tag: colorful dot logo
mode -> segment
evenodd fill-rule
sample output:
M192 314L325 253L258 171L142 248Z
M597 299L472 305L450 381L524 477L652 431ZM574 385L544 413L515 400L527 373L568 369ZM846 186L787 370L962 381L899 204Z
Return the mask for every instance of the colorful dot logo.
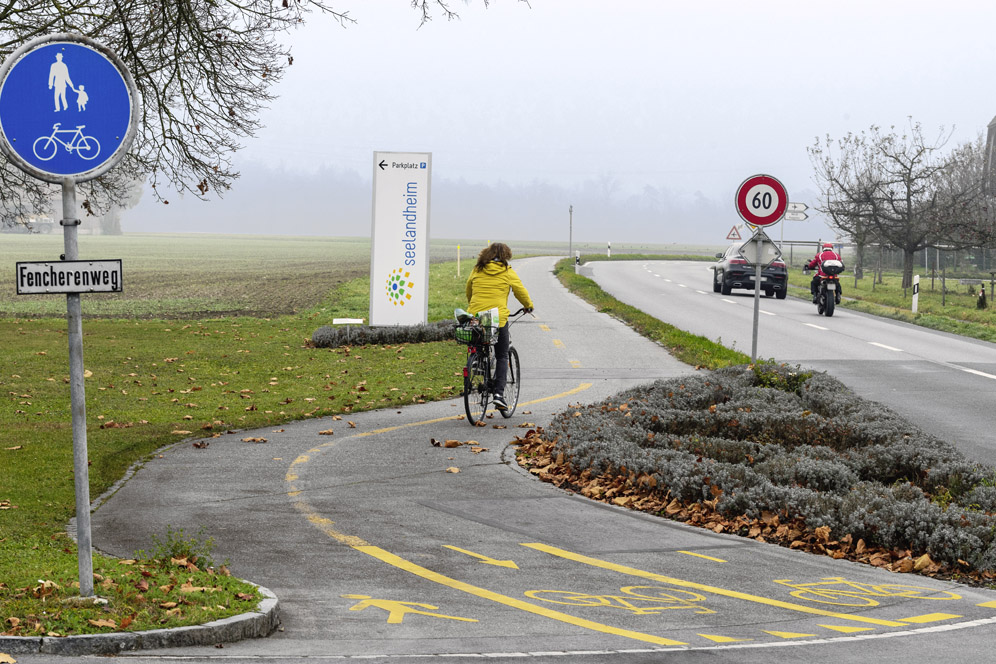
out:
M402 306L412 298L411 290L415 284L408 280L411 272L406 272L401 268L392 271L386 283L386 291L389 298L395 306Z

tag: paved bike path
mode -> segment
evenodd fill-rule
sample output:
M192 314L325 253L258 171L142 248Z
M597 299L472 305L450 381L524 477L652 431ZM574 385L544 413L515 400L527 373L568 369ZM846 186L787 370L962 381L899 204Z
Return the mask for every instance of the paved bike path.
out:
M508 441L574 403L595 401L641 381L693 372L656 346L567 293L550 274L553 259L530 259L515 263L536 304L537 319L515 325L512 336L522 361L521 413L506 421L507 429L473 428L461 419L462 400L350 415L342 421L312 420L212 439L209 448L196 449L189 442L172 447L144 466L93 515L94 543L103 550L128 557L168 524L194 533L203 525L236 575L268 587L280 600L284 628L271 637L225 645L225 658L303 659L455 655L450 661L517 654L579 662L591 650L619 659L671 649L721 649L793 644L815 644L900 635L923 642L938 629L964 631L996 621L996 595L919 577L903 576L698 529L582 499L538 481L513 466ZM212 647L143 652L140 657L178 656L206 662L219 655ZM838 577L837 595L792 595L828 577ZM432 447L430 439L476 441L484 449ZM898 583L922 586L923 590L901 592L880 587ZM246 437L266 438L266 443L242 443Z

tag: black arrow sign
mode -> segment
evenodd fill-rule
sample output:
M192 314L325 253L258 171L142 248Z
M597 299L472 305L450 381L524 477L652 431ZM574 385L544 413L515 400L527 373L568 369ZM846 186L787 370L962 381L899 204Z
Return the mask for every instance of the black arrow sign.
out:
M384 170L386 169L386 164L387 164L386 160L383 160L378 164L381 169Z

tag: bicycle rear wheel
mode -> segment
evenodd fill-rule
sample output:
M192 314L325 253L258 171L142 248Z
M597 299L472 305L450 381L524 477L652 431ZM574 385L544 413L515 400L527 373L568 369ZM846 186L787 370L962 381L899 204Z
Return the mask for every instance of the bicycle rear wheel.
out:
M491 396L489 385L490 364L485 349L479 347L468 354L467 364L464 373L464 391L463 395L466 413L469 423L475 426L484 421Z
M503 417L507 419L513 416L516 409L519 396L520 386L520 366L518 354L514 347L509 347L508 364L508 368L505 388L503 394L505 400L508 407L505 411L500 411Z

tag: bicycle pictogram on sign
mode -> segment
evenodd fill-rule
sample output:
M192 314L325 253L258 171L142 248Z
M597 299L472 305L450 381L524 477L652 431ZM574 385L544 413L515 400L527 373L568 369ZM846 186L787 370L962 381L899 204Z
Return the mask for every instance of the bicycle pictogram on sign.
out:
M51 135L39 137L33 144L33 151L36 157L43 161L51 160L56 154L58 150L57 144L61 145L70 153L76 152L79 157L85 160L91 160L97 157L100 151L100 145L96 138L83 135L82 131L86 125L77 125L75 130L60 129L61 123L55 123ZM57 134L73 134L68 143L59 138Z

